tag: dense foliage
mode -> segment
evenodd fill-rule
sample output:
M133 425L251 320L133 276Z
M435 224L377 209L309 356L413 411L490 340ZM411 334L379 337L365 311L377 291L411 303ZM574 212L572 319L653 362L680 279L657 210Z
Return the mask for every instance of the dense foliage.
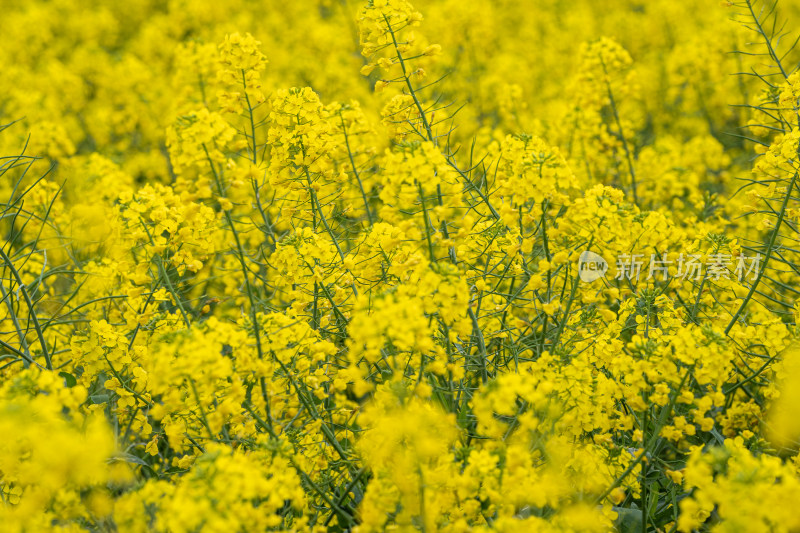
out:
M793 531L800 530L800 461L799 265L800 55L792 45L800 3L726 2L704 6L672 0L500 0L488 2L445 0L298 1L126 0L3 0L0 21L0 223L4 239L0 254L0 522L3 531L240 532L265 531Z

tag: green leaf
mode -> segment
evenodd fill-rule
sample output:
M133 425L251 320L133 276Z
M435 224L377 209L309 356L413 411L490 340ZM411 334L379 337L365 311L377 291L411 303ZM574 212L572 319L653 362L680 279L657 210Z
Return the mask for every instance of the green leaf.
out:
M109 399L109 395L107 394L98 394L90 396L90 401L94 404L98 404L107 403Z
M143 459L137 456L127 453L120 453L109 459L112 461L121 461L129 463L143 466L150 467L149 463L148 463Z
M77 379L71 374L65 371L61 371L58 375L64 379L67 387L71 388L77 385Z
M618 513L618 517L616 521L617 530L621 533L632 533L641 531L642 527L642 511L638 509L634 509L619 507L614 507L613 510Z

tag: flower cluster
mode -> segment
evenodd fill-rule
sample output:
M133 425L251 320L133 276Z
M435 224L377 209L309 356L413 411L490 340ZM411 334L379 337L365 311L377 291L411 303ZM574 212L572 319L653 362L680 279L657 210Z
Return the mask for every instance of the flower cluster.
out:
M750 1L705 11L687 2L657 0L613 10L599 2L490 2L366 0L357 9L346 2L33 0L5 2L0 24L0 230L0 510L4 531L267 531L354 532L791 531L800 528L792 506L800 497L800 364L798 114L800 53L783 47L773 11L750 10ZM781 0L778 13L800 15L800 2Z

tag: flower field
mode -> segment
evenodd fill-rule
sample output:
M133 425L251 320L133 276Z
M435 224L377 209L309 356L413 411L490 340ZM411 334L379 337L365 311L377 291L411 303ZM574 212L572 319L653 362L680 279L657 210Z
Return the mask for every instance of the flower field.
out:
M1 0L0 42L0 531L7 532L509 532L800 532L800 47L800 0L723 2L548 0L303 0L295 2L229 0Z

